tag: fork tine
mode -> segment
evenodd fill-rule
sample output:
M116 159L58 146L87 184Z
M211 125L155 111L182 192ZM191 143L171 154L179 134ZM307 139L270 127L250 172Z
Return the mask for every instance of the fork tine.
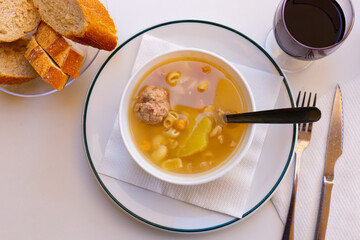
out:
M310 104L312 93L310 91L308 101L307 107L308 106L309 108Z
M301 107L304 107L304 105L306 97L306 92L305 90L302 103Z
M308 133L309 131L311 134L312 130L313 123L309 123L308 129ZM314 107L316 106L317 94L315 93L313 104L313 108Z
M308 124L309 123L302 123L302 127L301 131L306 131Z
M299 91L299 93L297 97L296 103L296 107L299 107L299 102L301 94L301 91Z
M301 95L301 91L299 91L296 102L296 107L299 107L299 103ZM300 131L301 125L301 123L299 123L298 126L298 131Z
M314 108L316 106L317 94L315 92L315 95L313 104Z
M312 133L310 132L312 132L312 128L313 124L311 123L310 122L308 128L308 132Z
M307 93L306 92L305 90L304 94L301 107L304 107ZM306 131L307 125L308 124L304 123L301 125L301 129L298 130L305 131Z

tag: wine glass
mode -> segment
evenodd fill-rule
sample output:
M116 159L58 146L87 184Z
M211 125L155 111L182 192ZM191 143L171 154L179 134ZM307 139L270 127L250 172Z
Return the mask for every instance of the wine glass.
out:
M308 68L313 61L324 57L335 51L344 41L350 33L354 23L354 12L352 4L350 0L282 0L277 8L274 19L273 28L268 35L265 45L266 49L277 62L284 72L298 72Z

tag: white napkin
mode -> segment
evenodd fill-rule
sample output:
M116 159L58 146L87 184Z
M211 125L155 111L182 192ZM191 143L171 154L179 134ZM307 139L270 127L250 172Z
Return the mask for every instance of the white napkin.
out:
M155 178L143 171L131 158L124 146L119 132L118 119L116 119L113 130L106 147L104 157L101 162L99 169L99 173L161 194L176 199L208 209L240 218L242 217L248 194L251 186L253 175L255 171L267 130L268 125L257 125L253 142L245 158L236 167L223 177L209 183L195 186L182 186L166 183ZM237 66L248 81L252 91L257 96L255 104L257 109L269 109L273 107L277 98L282 82L282 77L243 66ZM180 49L181 47L149 35L144 35L134 65L133 72L149 59L156 55L169 50Z
M331 204L326 236L326 240L335 239L360 239L360 162L359 158L360 154L360 127L359 123L360 115L360 75L356 79L341 85L343 108L343 153L337 161L335 167L335 177L331 200ZM327 139L335 90L335 85L334 90L323 96L319 100L317 106L322 110L322 116L321 120L313 125L312 138L310 144L302 155L300 167L295 214L295 237L302 240L313 239L315 231L317 214L319 206L320 194L323 177ZM273 203L277 210L282 221L286 221L291 192L293 174L288 174L272 199Z

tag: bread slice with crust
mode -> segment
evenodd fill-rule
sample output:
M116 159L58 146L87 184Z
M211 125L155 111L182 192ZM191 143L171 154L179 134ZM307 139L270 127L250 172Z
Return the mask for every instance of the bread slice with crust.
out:
M36 41L33 35L30 40L26 50L25 55L29 62L42 78L46 82L52 85L56 90L62 90L69 78L69 76L65 74L47 54Z
M116 47L117 43L117 39L115 25L108 12L101 2L97 0L33 0L36 8L38 9L41 19L54 29L54 30L67 38L79 43L92 46L93 47L110 51Z
M27 33L33 31L38 25L40 21L40 18L36 9L33 4L32 0L0 0L0 42L12 42L17 40L27 35Z
M35 34L35 38L38 44L49 54L52 59L56 62L63 72L71 76L75 79L79 76L81 68L82 63L84 58L84 55L80 48L76 47L71 41L66 39L56 32L49 26L45 23L41 22Z
M0 43L0 84L18 84L25 83L39 76L24 56L25 50L26 52L26 47L29 41L28 39L21 39L14 42L8 43Z

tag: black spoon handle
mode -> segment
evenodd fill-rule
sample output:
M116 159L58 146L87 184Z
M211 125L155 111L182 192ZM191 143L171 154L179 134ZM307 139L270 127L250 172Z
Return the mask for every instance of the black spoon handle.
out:
M297 123L314 122L318 121L321 117L321 112L318 108L314 107L300 107L296 108L287 108L270 110L253 112L248 112L236 114L232 114L224 115L224 122L227 123L287 123Z

